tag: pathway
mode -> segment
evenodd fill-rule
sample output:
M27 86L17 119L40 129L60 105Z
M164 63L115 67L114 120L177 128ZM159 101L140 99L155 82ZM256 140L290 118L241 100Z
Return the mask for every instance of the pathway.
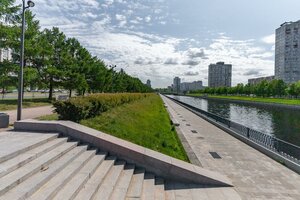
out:
M46 115L49 115L53 113L53 107L51 106L44 106L40 107L26 108L22 110L22 119L31 119ZM17 110L13 110L9 111L0 111L0 113L7 113L10 117L10 122L8 123L13 124L17 119Z
M201 118L188 110L165 97L162 97L172 117L180 123L179 127L203 167L220 173L226 175L232 180L236 190L243 199L250 199L252 200L265 199L279 200L290 199L300 200L300 175L294 172L237 139ZM215 152L221 156L221 159L216 159L208 152Z

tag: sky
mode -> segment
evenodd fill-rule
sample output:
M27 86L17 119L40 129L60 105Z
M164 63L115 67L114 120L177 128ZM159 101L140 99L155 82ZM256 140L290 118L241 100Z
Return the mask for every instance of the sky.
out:
M274 74L275 29L287 21L296 21L300 19L299 9L300 5L300 0L183 0L71 0L35 0L35 6L32 11L40 21L41 28L59 27L68 37L75 37L95 56L99 57L108 65L117 65L117 69L123 68L128 74L140 78L144 83L149 78L154 88L170 86L175 76L179 76L184 82L202 80L205 86L208 81L208 64L222 61L233 65L233 85L240 83L246 83L249 78L272 75Z

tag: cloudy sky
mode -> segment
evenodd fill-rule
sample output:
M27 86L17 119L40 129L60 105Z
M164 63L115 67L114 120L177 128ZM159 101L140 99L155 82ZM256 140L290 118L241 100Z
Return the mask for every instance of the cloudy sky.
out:
M32 9L40 21L42 28L59 27L69 37L76 37L87 49L110 65L117 65L119 69L123 68L128 73L139 78L145 82L149 78L152 82L153 87L165 87L171 84L173 77L178 76L185 81L202 80L207 86L208 64L220 61L233 64L233 85L241 82L246 83L248 78L252 78L260 76L273 75L274 67L274 32L284 21L295 21L300 19L299 9L300 5L300 0L157 0L35 0L36 7Z

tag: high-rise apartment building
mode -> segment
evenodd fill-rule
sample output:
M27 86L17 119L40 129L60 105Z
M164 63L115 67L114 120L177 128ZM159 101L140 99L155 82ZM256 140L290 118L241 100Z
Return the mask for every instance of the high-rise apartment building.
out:
M275 55L275 78L280 79L287 83L291 83L300 80L300 20L296 22L287 22L281 25L276 31Z
M148 79L146 83L147 86L151 88L151 80Z
M266 81L270 82L275 79L275 76L269 76L265 77L260 77L256 78L248 79L248 83L251 85L255 85L260 83L261 82L265 80Z
M230 64L226 64L223 62L218 62L215 64L211 64L209 65L208 84L209 87L223 87L223 86L227 87L231 87L232 75L232 65Z
M196 81L192 82L184 82L180 84L180 90L183 92L193 91L200 90L204 88L202 82L203 81Z
M179 77L175 77L173 80L173 92L178 93L180 92L180 88L181 80Z

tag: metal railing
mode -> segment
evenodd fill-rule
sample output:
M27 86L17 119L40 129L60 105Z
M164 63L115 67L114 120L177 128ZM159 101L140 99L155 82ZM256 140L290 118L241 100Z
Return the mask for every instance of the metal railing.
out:
M212 113L205 111L178 100L167 96L167 97L180 104L191 109L192 110L203 115L211 120L212 120L224 126L225 126L236 133L259 145L263 146L268 149L281 155L287 159L296 163L300 164L300 147L282 140L277 138L274 136L259 132L243 125L236 123L224 118Z

